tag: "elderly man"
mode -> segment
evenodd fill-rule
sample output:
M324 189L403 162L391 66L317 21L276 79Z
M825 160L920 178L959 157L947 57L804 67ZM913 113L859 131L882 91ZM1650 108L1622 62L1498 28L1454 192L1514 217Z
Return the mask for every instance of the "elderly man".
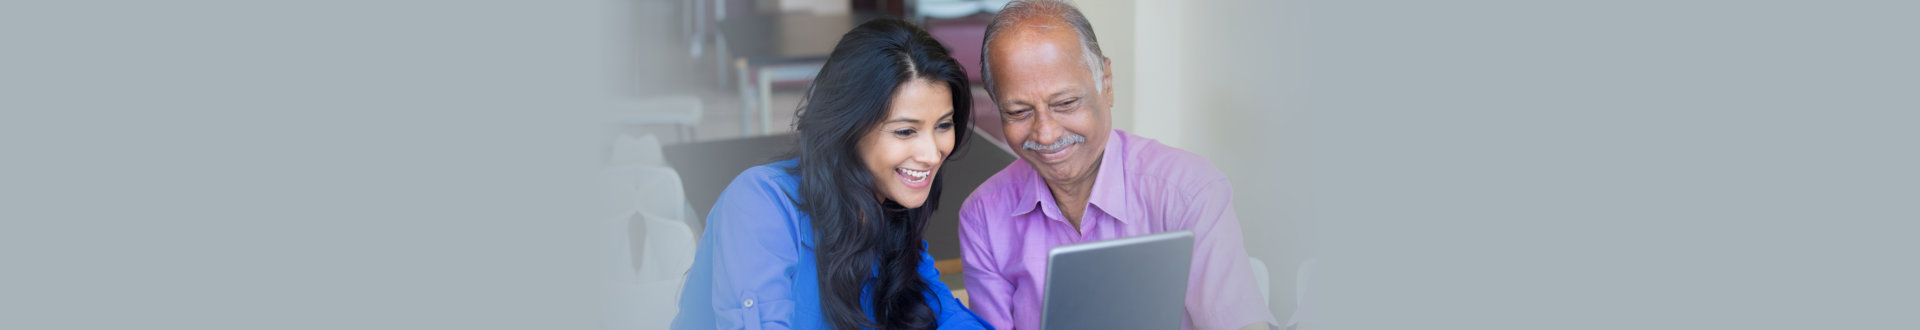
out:
M1113 101L1110 62L1102 55L1090 24L1073 5L1061 0L1013 1L995 16L987 29L982 59L986 88L999 108L1006 140L1024 162L1017 162L998 172L969 196L960 212L965 282L972 310L998 328L1039 329L1048 250L1055 246L1190 229L1196 234L1182 329L1263 329L1279 326L1266 307L1252 275L1239 225L1231 204L1231 185L1221 172L1196 155L1112 128L1110 109Z

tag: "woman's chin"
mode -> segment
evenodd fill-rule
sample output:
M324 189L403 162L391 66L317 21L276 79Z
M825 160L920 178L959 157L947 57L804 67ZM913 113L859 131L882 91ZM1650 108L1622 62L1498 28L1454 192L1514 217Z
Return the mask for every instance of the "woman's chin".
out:
M906 208L916 208L920 207L925 204L925 196L919 196L916 198L905 199L897 198L893 199L894 202Z

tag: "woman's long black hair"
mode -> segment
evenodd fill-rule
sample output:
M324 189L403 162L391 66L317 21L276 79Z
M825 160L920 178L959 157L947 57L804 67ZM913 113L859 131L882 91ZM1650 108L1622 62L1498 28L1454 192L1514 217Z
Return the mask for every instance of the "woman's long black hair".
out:
M809 89L797 113L796 127L799 137L795 152L799 164L790 171L800 177L799 209L811 216L822 309L829 325L837 329L866 328L899 329L936 327L936 316L923 295L928 287L917 271L924 250L922 233L940 198L943 173L935 176L929 197L922 206L909 209L891 201L882 202L876 198L877 185L857 150L858 142L888 115L889 104L898 87L917 78L946 83L953 98L954 150L958 151L967 136L972 97L967 75L946 48L920 27L898 19L877 19L863 23L843 36ZM863 288L869 290L873 318L869 319L862 303Z

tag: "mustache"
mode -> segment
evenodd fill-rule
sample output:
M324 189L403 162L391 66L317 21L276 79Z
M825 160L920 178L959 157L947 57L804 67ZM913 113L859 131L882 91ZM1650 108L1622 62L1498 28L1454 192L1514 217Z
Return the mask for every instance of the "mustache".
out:
M1072 144L1083 143L1086 137L1068 131L1067 134L1051 145L1042 145L1030 140L1023 143L1021 148L1029 150L1051 150L1061 148Z

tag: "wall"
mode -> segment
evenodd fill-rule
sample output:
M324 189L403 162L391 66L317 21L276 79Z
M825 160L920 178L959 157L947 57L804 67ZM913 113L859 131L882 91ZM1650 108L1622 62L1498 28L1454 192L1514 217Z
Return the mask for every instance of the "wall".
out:
M1112 61L1113 79L1113 87L1116 92L1112 114L1115 127L1130 130L1136 122L1134 113L1139 95L1130 91L1137 90L1136 85L1139 59L1136 55L1136 36L1135 21L1140 18L1136 16L1135 0L1114 0L1110 1L1084 1L1077 4L1083 13L1093 25L1097 37L1102 47L1102 52Z
M1249 252L1273 267L1273 311L1284 322L1292 308L1293 267L1306 257L1319 258L1314 316L1330 328L1392 329L1442 327L1522 329L1561 328L1837 328L1912 327L1889 311L1913 308L1915 269L1907 261L1915 200L1914 118L1918 47L1897 41L1914 26L1912 3L1699 1L1615 2L1406 1L1383 3L1221 0L1179 3L1136 1L1135 132L1203 155L1233 179Z
M1266 262L1270 270L1270 309L1283 324L1294 310L1295 271L1301 262L1312 256L1313 225L1304 218L1305 192L1300 190L1303 127L1296 116L1303 103L1298 96L1302 84L1305 58L1300 31L1306 17L1289 1L1139 1L1133 3L1135 10L1132 74L1135 90L1117 90L1118 95L1130 95L1137 106L1131 114L1132 126L1115 126L1206 157L1234 182L1236 212L1240 218L1249 254ZM1123 74L1116 61L1116 81Z
M1305 258L1314 257L1312 225L1305 213L1307 193L1298 182L1305 173L1303 164L1305 127L1296 115L1305 108L1298 91L1304 83L1304 50L1300 48L1304 16L1287 1L1182 1L1180 38L1182 54L1178 89L1183 92L1176 106L1164 108L1162 116L1181 117L1178 144L1211 160L1234 181L1236 211L1240 216L1249 254L1266 262L1271 272L1270 308L1282 324L1294 312L1295 270Z

